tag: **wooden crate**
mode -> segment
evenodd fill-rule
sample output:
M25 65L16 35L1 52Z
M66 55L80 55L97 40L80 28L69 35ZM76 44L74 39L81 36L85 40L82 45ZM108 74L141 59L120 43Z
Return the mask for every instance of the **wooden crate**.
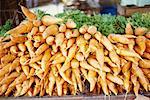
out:
M127 16L131 16L132 14L137 12L142 13L150 12L150 5L148 6L141 7L133 6L130 7L126 6L117 5L117 11L119 15Z

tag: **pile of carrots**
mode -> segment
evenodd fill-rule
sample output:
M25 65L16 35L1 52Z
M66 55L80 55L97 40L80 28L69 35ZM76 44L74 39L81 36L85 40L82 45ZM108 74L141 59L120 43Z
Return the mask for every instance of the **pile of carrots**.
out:
M135 33L130 24L128 24L125 30L126 34L122 35L116 34L111 34L107 37L98 32L96 26L91 26L83 25L80 29L76 29L76 23L70 19L65 23L61 23L63 19L59 19L48 15L43 16L41 20L38 20L36 15L23 6L21 6L22 11L27 18L16 27L8 31L9 36L0 38L0 96L43 96L47 95L52 96L59 96L71 94L72 95L76 95L80 93L85 93L88 87L89 92L98 94L103 93L106 95L110 95L114 94L134 92L137 97L139 91L150 91L150 32L141 32ZM89 83L89 87L86 86L86 82Z

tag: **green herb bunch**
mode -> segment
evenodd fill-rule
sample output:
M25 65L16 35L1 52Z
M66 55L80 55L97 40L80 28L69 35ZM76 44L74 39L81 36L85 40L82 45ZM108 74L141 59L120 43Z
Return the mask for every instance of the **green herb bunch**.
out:
M5 34L6 32L12 28L12 20L8 19L5 23L4 25L0 26L0 36L6 36L8 34Z

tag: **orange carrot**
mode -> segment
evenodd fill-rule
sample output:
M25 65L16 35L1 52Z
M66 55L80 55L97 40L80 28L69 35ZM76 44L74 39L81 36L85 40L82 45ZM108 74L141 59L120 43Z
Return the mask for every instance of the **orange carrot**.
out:
M66 25L65 24L61 24L59 28L59 32L65 32L66 30Z
M20 5L22 11L26 17L30 20L35 20L37 18L35 14L30 11L28 11L30 10L24 7L25 6Z
M61 46L65 38L64 33L60 33L55 35L55 39L56 47Z
M120 85L123 85L123 80L117 76L111 75L113 74L108 73L107 75L107 79L109 79L111 81Z
M41 20L44 25L47 26L51 25L56 24L59 22L64 21L62 19L51 16L47 15L43 16Z
M35 52L35 53L37 56L44 52L45 50L49 48L49 46L45 43L41 45Z
M33 20L33 25L37 27L38 27L42 24L41 20Z
M57 34L58 32L58 26L56 25L51 25L49 26L45 29L45 30L42 35L45 40L48 36Z

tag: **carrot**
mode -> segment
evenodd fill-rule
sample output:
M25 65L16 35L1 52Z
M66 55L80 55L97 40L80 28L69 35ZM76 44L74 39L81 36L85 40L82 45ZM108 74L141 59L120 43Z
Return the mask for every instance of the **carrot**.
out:
M75 42L75 38L72 38L67 41L67 45L66 49L69 49Z
M86 47L87 41L81 36L79 36L78 38L77 36L76 43L80 50L83 54L85 57L86 53Z
M44 40L42 36L38 35L37 35L33 37L34 41L37 42L43 42Z
M118 91L114 83L108 80L106 80L107 84L108 84L108 88L116 95L118 94Z
M73 20L69 19L68 20L66 23L66 27L71 29L76 28L77 25L76 24Z
M29 73L27 77L27 79L28 79L34 75L35 69L33 68L31 68Z
M23 71L24 72L27 77L29 73L29 66L21 66Z
M59 18L54 17L52 16L46 15L44 16L43 16L41 20L44 25L47 26L51 25L56 24L59 22L62 22L63 20Z
M44 52L44 54L41 60L41 67L43 71L45 71L46 65L46 63L50 60L51 56L51 51L52 50L48 49Z
M104 51L102 47L101 47L97 49L96 52L96 58L101 67L105 66L104 65Z
M19 45L18 43L18 48L21 52L25 52L26 50L26 46L24 44L20 43Z
M101 43L105 46L107 50L112 51L113 50L113 46L111 42L105 37L107 36L102 36Z
M102 34L99 32L95 32L97 33L93 36L100 42L102 41Z
M41 66L36 63L30 63L29 66L37 70L42 69L39 67Z
M53 44L52 47L52 53L56 53L58 50L58 46L55 45L57 44Z
M139 66L143 68L150 68L149 64L150 66L150 60L144 59L142 60L144 61L140 60L139 62Z
M130 62L125 63L122 67L122 73L124 73L128 71L131 67L132 63Z
M64 72L71 67L71 63L69 62L65 64L64 63L60 70L62 72Z
M63 79L69 83L70 84L72 84L72 82L68 76L63 72L61 70L61 64L57 64L57 67L59 71L59 73ZM68 65L69 65L69 64L68 63Z
M45 43L41 45L35 52L36 55L38 56L39 55L49 48L49 46Z
M117 76L111 75L113 74L108 73L107 75L107 79L109 79L111 81L120 85L123 85L123 80Z
M84 36L85 40L89 40L91 37L92 36L88 33L85 33Z
M68 83L66 82L64 82L63 87L63 95L66 95L68 91Z
M33 20L33 25L37 27L38 27L42 24L41 20Z
M0 77L4 76L5 74L12 71L18 66L19 66L19 59L17 58L11 63L9 63L1 69L0 70Z
M65 62L67 63L68 62L72 60L73 58L73 56L74 58L77 50L77 45L74 44L69 50L68 53L68 55Z
M87 70L81 67L80 69L83 75L83 77L84 79L88 79L88 74Z
M142 70L138 67L139 66L133 63L132 64L132 68L135 72L136 74L139 78L139 80L141 84L147 92L148 90L148 89L149 79L148 81L144 74Z
M10 87L12 88L8 87L5 93L5 96L9 96L9 95L15 87Z
M142 56L142 57L147 59L150 60L150 53L146 52L144 52Z
M136 84L133 89L133 90L136 96L138 96L138 94L140 87L140 83L137 81L136 80Z
M41 82L40 92L39 96L44 96L45 92L44 85L44 81Z
M74 68L78 68L79 66L79 61L78 61L75 59L74 58L71 62L71 67Z
M6 64L14 60L16 56L12 54L8 54L6 55L1 58L1 62L2 64Z
M17 46L12 46L10 47L10 51L13 55L14 54L18 53L18 49Z
M91 70L89 70L88 75L88 80L90 84L90 92L93 91L94 88L96 84L97 80L96 76L96 72L95 72Z
M42 44L39 42L34 42L33 45L36 49L37 48Z
M137 36L141 35L144 35L147 31L148 29L144 27L139 27L135 28L135 35L139 35Z
M35 56L33 43L32 42L31 40L27 40L25 43L26 46L28 50L31 57L34 57Z
M91 52L95 52L99 46L98 43L99 42L95 39L90 39L89 46L88 50L85 52L89 52L87 51Z
M138 60L140 60L135 58L136 57L125 56L124 58L128 61L130 61L136 64L138 64Z
M93 58L88 58L87 60L89 64L93 66L94 68L102 70L102 69L97 60Z
M78 37L80 34L78 30L79 29L74 29L72 33L71 37Z
M42 54L38 56L34 56L36 57L30 59L29 63L32 64L30 63L34 63L41 60L43 56Z
M58 52L57 53L53 55L50 59L50 61L55 60L53 59L57 59L62 56L62 53Z
M14 95L15 97L19 96L22 89L22 88L21 84L17 84L19 85L16 85L16 90L17 90Z
M0 88L0 95L4 94L8 87L8 85L7 84L3 84Z
M124 75L125 76L124 79L124 86L127 93L129 92L130 79L130 71L129 70L125 72Z
M74 68L72 68L72 70L74 74L77 81L78 86L81 93L83 90L82 81L81 80L80 71L78 67Z
M117 76L121 71L121 67L113 67L111 68L114 73L114 76Z
M145 36L146 38L150 39L150 32L147 32Z
M65 36L68 40L69 39L71 38L73 33L72 34L72 30L68 29L65 31Z
M33 94L31 95L36 96L40 91L40 83L39 85L40 82L38 78L35 78L35 85L33 89Z
M20 22L22 23L18 26L6 32L6 34L11 34L11 35L16 37L17 36L20 34L24 34L25 33L30 32L33 26L33 24L29 21L22 21L24 22Z
M119 57L115 51L110 51L109 54L110 59L119 67L120 67L120 61Z
M97 28L94 26L89 26L89 27L87 31L87 32L91 34L95 34L97 32Z
M66 25L65 24L61 24L59 28L59 32L65 32L66 30Z
M20 92L19 96L25 94L28 90L30 88L29 85L29 80L27 80L23 82L21 91Z
M18 77L9 85L9 89L10 88L22 83L22 82L26 80L26 75L22 72L19 77Z
M102 89L105 95L109 95L108 89L108 85L106 81L106 74L107 73L103 72L103 77L100 78L99 76L98 80L100 83L102 87Z
M86 69L89 70L96 71L97 72L99 71L90 65L85 61L81 61L80 64L81 67Z
M74 73L73 72L71 78L73 83L74 91L73 95L76 95L77 91L77 81Z
M85 34L87 32L88 28L88 26L87 25L83 25L83 26L79 28L79 32L82 34Z
M113 34L111 34L107 37L115 43L119 43L117 42L124 44L130 44L130 40L126 37L123 35Z
M20 6L23 13L28 19L29 20L35 20L37 18L35 14L30 11L28 11L30 10L25 7L21 5Z
M79 61L83 61L84 60L84 56L81 52L77 52L75 56L75 58Z
M125 30L125 33L130 35L134 34L133 31L132 27L130 23L127 23Z
M137 44L140 51L140 53L139 51L140 55L144 55L143 54L146 49L146 38L143 36L138 36L136 39L136 44ZM136 49L135 48L135 50L136 50Z
M64 34L62 33L57 34L55 35L55 39L56 47L61 46L65 38Z
M20 73L22 68L20 67L22 66L18 66L15 68L16 72Z
M118 67L116 64L111 61L109 57L104 57L104 61L108 63L111 67Z
M45 40L48 36L54 35L58 33L58 26L56 25L51 25L49 26L45 29L45 30L42 35Z
M39 32L44 32L46 28L46 26L42 25L40 26L39 27Z
M133 51L124 49L118 49L116 50L117 54L118 54L122 56L125 56L136 57L140 59L142 59L140 56L140 55Z
M0 82L0 85L5 84L10 84L15 78L19 76L19 73L15 72L12 72L8 77L4 77Z
M111 72L111 70L108 66L107 67L105 63L103 67L102 65L102 70L105 72Z
M62 96L62 88L64 81L64 80L59 77L57 77L56 80L56 84L58 96Z
M22 43L26 41L27 40L26 36L21 36L13 37L12 35L11 40L12 41L16 43Z
M54 37L53 36L49 36L46 38L46 42L48 45L52 45L54 41Z

